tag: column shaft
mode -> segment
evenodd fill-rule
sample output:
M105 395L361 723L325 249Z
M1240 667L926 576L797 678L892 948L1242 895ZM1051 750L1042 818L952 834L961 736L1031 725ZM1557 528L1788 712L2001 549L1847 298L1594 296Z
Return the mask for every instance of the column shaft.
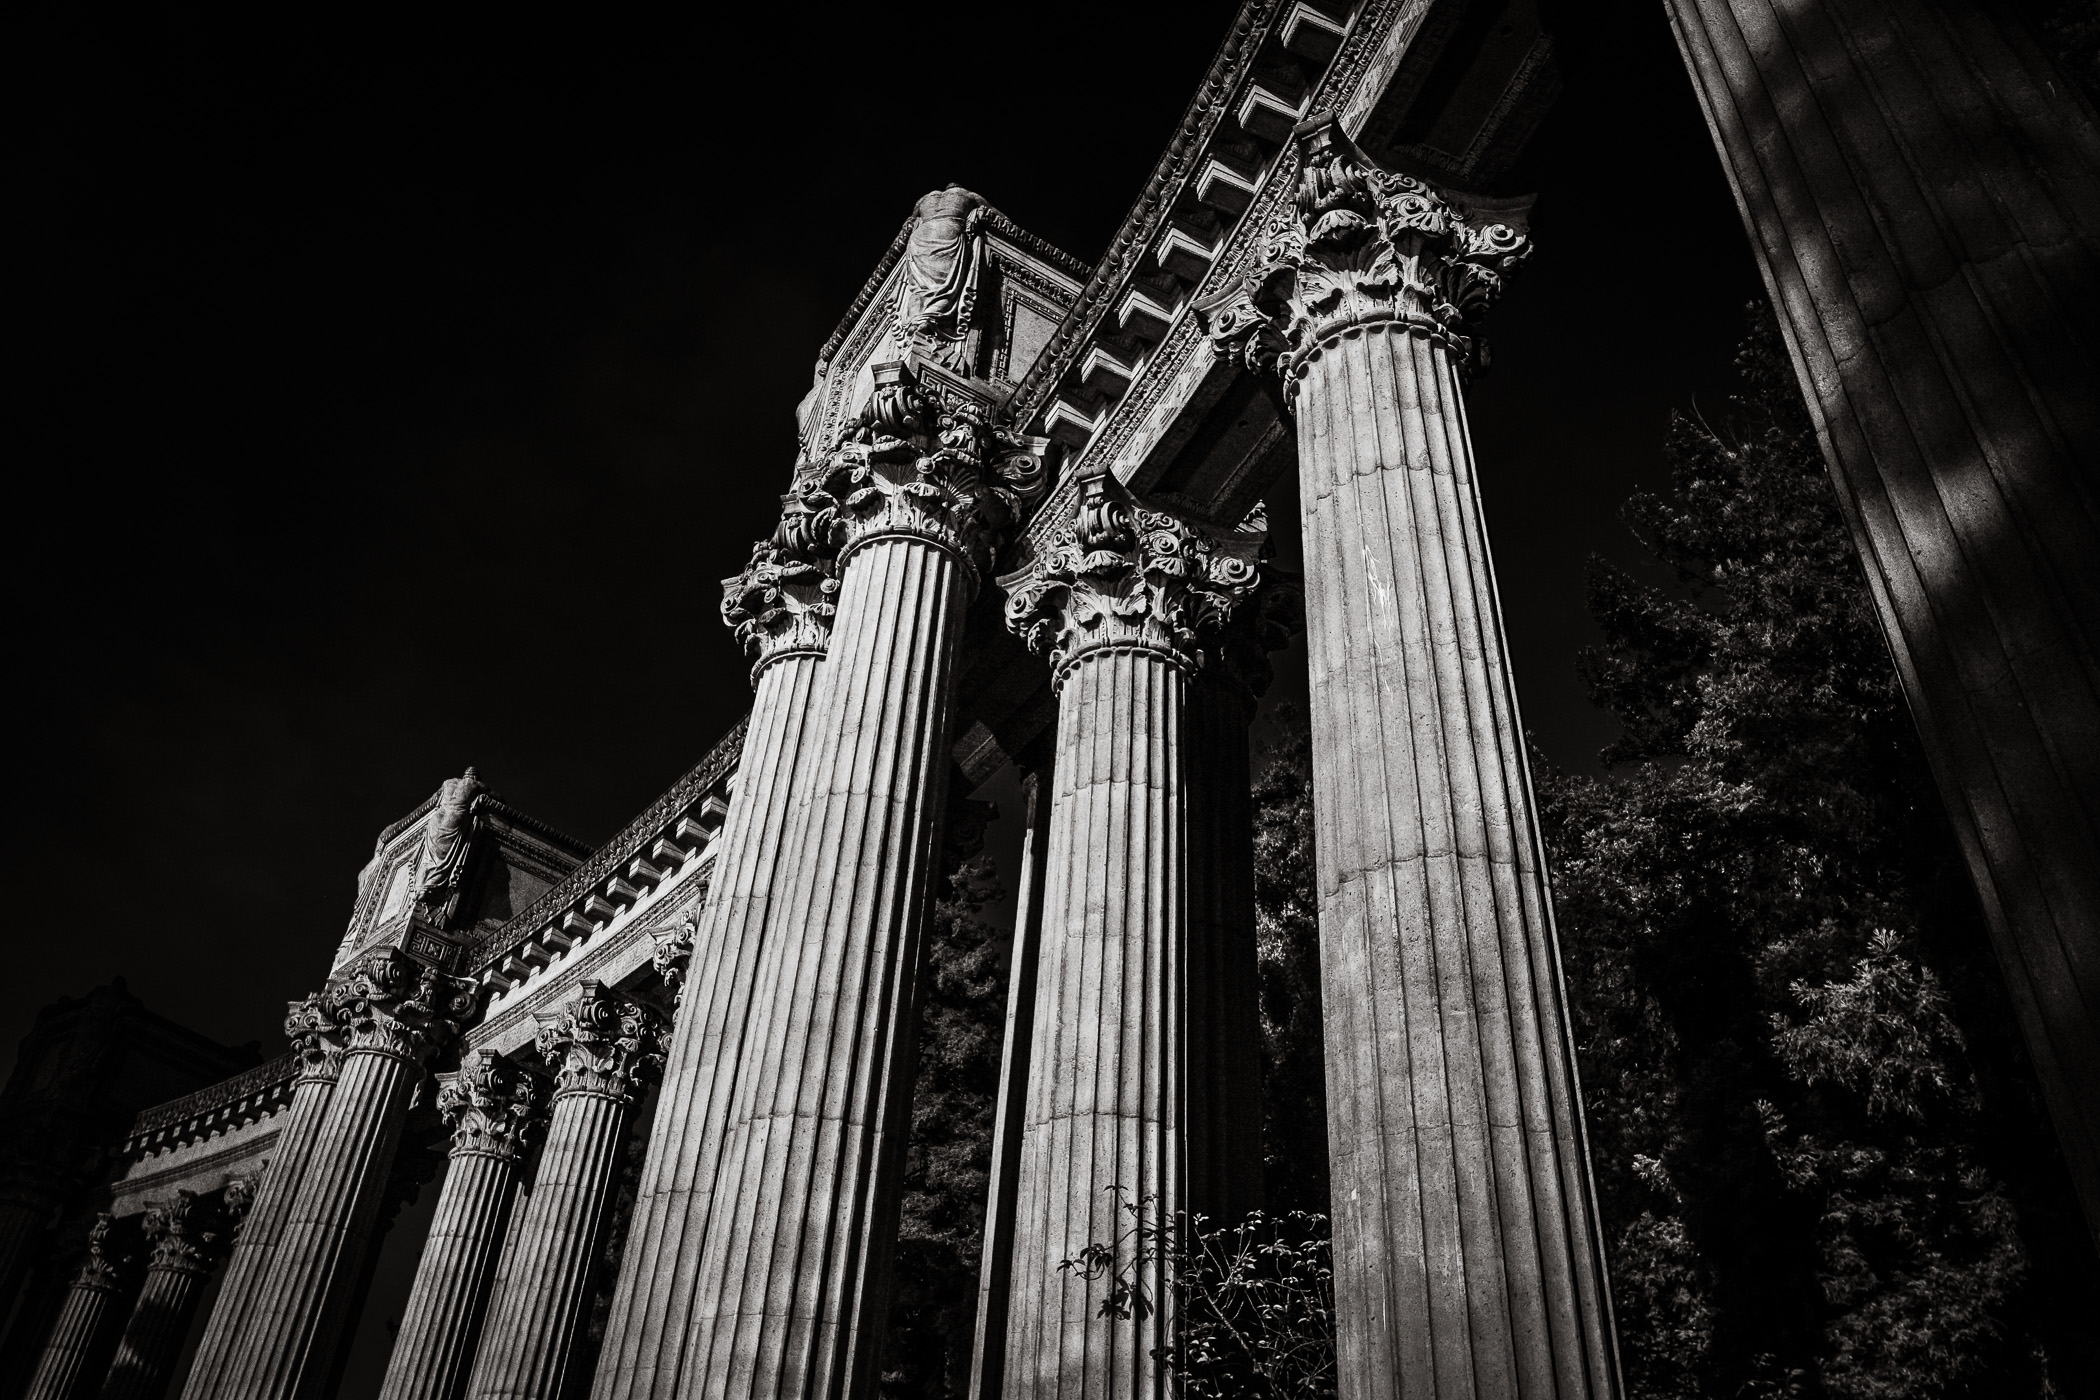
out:
M2072 86L2031 43L2016 12L1970 0L1872 0L1787 4L1671 0L1669 12L1784 331L1914 719L1977 888L2009 993L2095 1240L2100 1234L2100 906L2100 426L2100 132Z
M1151 1354L1173 1327L1169 1278L1162 1260L1151 1260L1139 1285L1154 1307L1149 1317L1118 1321L1096 1316L1105 1282L1091 1284L1057 1267L1092 1243L1116 1241L1133 1227L1122 1206L1142 1202L1147 1221L1169 1220L1185 1203L1183 1077L1189 1070L1178 1033L1185 1014L1186 865L1182 733L1187 681L1181 669L1155 651L1103 649L1078 662L1064 679L1049 835L1038 993L1016 1214L1004 1394L1009 1397L1113 1396L1120 1400L1166 1394L1166 1376ZM1134 1245L1125 1240L1117 1254L1127 1265Z
M828 1397L873 1394L885 1320L916 1029L916 973L950 741L952 673L968 586L963 562L953 549L913 535L878 534L847 556L828 659L816 688L814 747L774 880L787 896L773 903L757 965L752 1011L715 1188L716 1211L701 1253L688 1366L705 1366L690 1386L704 1396Z
M466 1393L476 1400L561 1400L589 1308L592 1287L625 1148L630 1107L628 1098L581 1091L560 1094L553 1100L546 1141L531 1190L518 1217L510 1262L490 1304Z
M352 1321L345 1315L362 1276L364 1257L385 1199L389 1174L421 1070L415 1060L383 1050L354 1048L344 1056L339 1082L323 1120L238 1348L214 1394L229 1400L312 1400L327 1381L339 1332Z
M381 1390L381 1400L460 1400L474 1360L518 1186L518 1166L513 1154L472 1151L453 1154Z
M1026 823L1016 901L1016 918L993 1131L985 1229L982 1236L979 1293L974 1328L969 1400L997 1400L1002 1395L1021 1152L1025 1128L1044 898L1044 872L1050 811L1050 774L1036 767L1023 776Z
M255 1199L236 1235L221 1284L183 1390L184 1400L236 1400L235 1394L221 1388L226 1371L236 1360L253 1310L334 1090L340 1063L331 1059L316 1073L305 1074L296 1082L266 1168L257 1182Z
M695 935L692 955L592 1393L595 1400L657 1400L683 1393L695 1285L733 1086L750 1013L762 932L777 889L783 844L822 656L803 651L763 664L738 766L736 795L725 820L708 900Z
M1602 1396L1613 1390L1609 1322L1547 889L1456 371L1443 334L1385 321L1313 345L1301 369L1299 416L1341 1393L1346 1396Z
M128 1287L114 1261L104 1261L100 1247L91 1246L91 1257L70 1288L25 1395L27 1400L84 1400L96 1392L122 1331Z
M164 1396L209 1276L193 1268L149 1268L100 1391L101 1400L160 1400Z

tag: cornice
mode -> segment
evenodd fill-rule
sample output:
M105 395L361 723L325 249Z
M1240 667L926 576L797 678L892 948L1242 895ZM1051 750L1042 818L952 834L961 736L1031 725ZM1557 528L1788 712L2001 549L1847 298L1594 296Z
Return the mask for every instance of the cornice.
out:
M462 965L476 976L560 917L569 906L589 897L603 881L615 875L723 781L738 763L748 718L741 718L700 762L611 839L518 915L468 946Z
M179 1143L185 1136L182 1125L194 1123L198 1134L210 1126L204 1122L209 1116L253 1098L259 1106L269 1103L260 1116L275 1112L279 1100L286 1100L302 1066L298 1054L289 1053L189 1095L142 1110L135 1118L122 1149L126 1156Z
M1076 362L1174 204L1181 188L1199 169L1199 160L1228 110L1230 96L1245 77L1281 6L1276 0L1245 0L1154 171L1057 331L1017 389L1013 402L1014 422L1025 423L1039 412L1066 371Z

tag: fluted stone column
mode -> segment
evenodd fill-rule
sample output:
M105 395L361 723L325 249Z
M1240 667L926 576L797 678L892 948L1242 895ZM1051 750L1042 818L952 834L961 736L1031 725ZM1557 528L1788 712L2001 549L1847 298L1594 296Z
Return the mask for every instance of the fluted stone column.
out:
M458 1033L459 1019L473 1009L473 984L438 973L392 948L362 957L328 995L348 1036L337 1087L328 1104L246 1327L214 1393L226 1400L313 1400L328 1387L342 1331L364 1275L365 1255L386 1202L394 1159L426 1058Z
M919 397L901 365L883 365L856 440L840 451L828 480L843 519L838 609L811 716L813 745L796 777L797 803L787 831L757 967L754 996L699 1268L687 1367L689 1393L714 1397L831 1397L873 1394L886 1318L915 1043L920 948L951 739L953 666L967 599L1013 469L971 404L934 405Z
M1002 1394L1021 1148L1025 1129L1029 1055L1032 1047L1050 808L1050 762L1022 760L1025 829L1016 897L1016 915L1000 1061L1000 1078L994 1109L985 1227L983 1231L968 1400L995 1400Z
M1668 11L1792 356L1914 720L1977 889L1999 964L2094 1240L2100 1245L2100 857L2100 374L2100 137L2091 108L2034 43L2021 7L1975 0L1669 0Z
M257 1296L265 1277L340 1073L344 1044L338 1009L323 992L288 1004L285 1032L300 1060L300 1071L266 1166L254 1186L254 1198L234 1239L220 1287L183 1389L184 1400L203 1400L232 1393L221 1390L227 1367L235 1360Z
M255 1183L252 1178L235 1178L215 1198L179 1190L172 1202L147 1210L142 1231L149 1249L148 1262L138 1296L100 1389L101 1400L162 1400L211 1273L226 1253L230 1238L252 1204Z
M592 1390L594 1400L656 1400L686 1393L684 1376L695 1283L767 912L780 889L776 879L799 764L807 746L812 701L830 630L837 588L832 569L832 510L789 496L776 535L756 547L745 573L724 583L723 616L753 659L754 698L738 766L735 797L719 837L709 892L677 990L679 1011Z
M1296 221L1278 230L1269 263L1235 303L1205 308L1216 335L1279 370L1298 419L1332 1183L1340 1393L1347 1398L1607 1396L1616 1390L1614 1343L1548 890L1461 397L1467 318L1494 297L1503 271L1529 251L1526 236L1500 225L1475 226L1419 181L1378 171L1327 117L1300 126Z
M585 982L572 1003L542 1021L537 1048L556 1073L545 1142L530 1195L517 1221L508 1264L492 1298L467 1393L476 1400L562 1400L588 1311L596 1265L601 1257L636 1100L662 1069L665 1026L656 1014L592 982Z
M94 1395L121 1332L134 1273L128 1229L105 1212L96 1219L89 1236L87 1258L71 1286L26 1392L26 1400L83 1400Z
M1085 479L1075 517L1024 573L1006 578L1008 622L1052 662L1060 703L1034 1027L1016 1205L1003 1393L1008 1398L1166 1396L1169 1379L1153 1354L1175 1327L1170 1275L1156 1251L1138 1272L1150 1313L1118 1321L1097 1315L1105 1284L1058 1268L1094 1242L1119 1242L1119 1261L1129 1266L1132 1203L1155 1225L1221 1205L1191 1194L1259 1178L1259 1122L1234 1122L1214 1081L1234 1063L1216 1034L1227 1023L1252 1024L1252 977L1225 978L1217 928L1191 923L1188 738L1189 678L1203 663L1202 638L1254 587L1261 534L1217 538L1130 502L1105 474Z
M457 1073L441 1076L437 1106L451 1132L449 1165L381 1391L382 1400L458 1400L465 1391L516 1198L521 1170L545 1120L541 1082L491 1051L476 1051Z

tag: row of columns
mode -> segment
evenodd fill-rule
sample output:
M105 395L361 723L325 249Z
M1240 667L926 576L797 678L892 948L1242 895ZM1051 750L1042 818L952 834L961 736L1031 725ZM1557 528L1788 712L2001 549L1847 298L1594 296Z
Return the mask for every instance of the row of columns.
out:
M554 1400L579 1384L580 1339L636 1096L661 1066L665 1078L591 1390L594 1399L842 1400L876 1393L911 1096L924 928L944 812L963 614L1039 474L965 388L883 364L860 422L785 502L779 529L726 591L725 614L756 658L745 756L671 1033L644 1009L594 985L539 1032L553 1088L483 1055L443 1084L454 1158L385 1385L387 1400ZM1538 837L1460 398L1469 322L1529 247L1520 232L1473 225L1424 185L1377 169L1325 120L1300 130L1296 208L1248 285L1199 309L1218 348L1274 383L1299 423L1333 1169L1338 1347L1344 1395L1608 1395L1616 1390L1610 1319ZM1253 696L1232 637L1262 587L1263 529L1217 530L1148 507L1100 471L1077 482L1022 568L1001 580L1009 626L1049 663L1059 702L1053 763L1031 793L1030 861L1005 1058L974 1391L981 1397L1164 1396L1171 1381L1154 1354L1175 1327L1173 1279L1155 1257L1141 1316L1102 1318L1096 1284L1057 1266L1094 1242L1128 1238L1116 1191L1163 1224L1190 1210L1226 1218L1258 1203L1260 1167L1246 732ZM258 1196L186 1394L189 1400L318 1400L412 1093L467 1006L464 986L385 953L292 1016L311 1049L274 1169Z

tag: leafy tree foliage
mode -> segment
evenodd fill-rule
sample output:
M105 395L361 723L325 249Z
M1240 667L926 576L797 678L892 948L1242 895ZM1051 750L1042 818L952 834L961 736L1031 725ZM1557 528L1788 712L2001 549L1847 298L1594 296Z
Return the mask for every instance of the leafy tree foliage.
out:
M2098 1393L2090 1320L2100 1314L2091 1251L2004 1003L1983 928L1920 751L1785 353L1768 311L1758 306L1737 363L1745 386L1724 429L1678 417L1669 428L1670 493L1635 495L1624 518L1674 582L1653 585L1601 561L1592 563L1589 604L1606 640L1583 661L1592 696L1621 722L1604 778L1548 774L1541 788L1629 1389L1636 1397L1824 1395L1848 1399Z
M966 1395L986 1199L1006 981L999 959L998 930L979 915L1001 896L991 860L981 857L965 862L947 881L930 920L925 998L891 1307L881 1388L893 1400L940 1400Z
M1177 1393L1192 1400L1317 1400L1337 1393L1330 1234L1326 1217L1297 1211L1275 1216L1256 1210L1235 1224L1213 1225L1200 1213L1183 1212L1160 1219L1153 1196L1130 1199L1119 1190L1116 1203L1129 1222L1113 1240L1090 1242L1077 1257L1060 1261L1059 1269L1104 1286L1097 1313L1104 1318L1147 1318L1159 1304L1147 1284L1162 1262L1173 1286L1176 1311L1170 1339L1153 1353L1174 1378Z

